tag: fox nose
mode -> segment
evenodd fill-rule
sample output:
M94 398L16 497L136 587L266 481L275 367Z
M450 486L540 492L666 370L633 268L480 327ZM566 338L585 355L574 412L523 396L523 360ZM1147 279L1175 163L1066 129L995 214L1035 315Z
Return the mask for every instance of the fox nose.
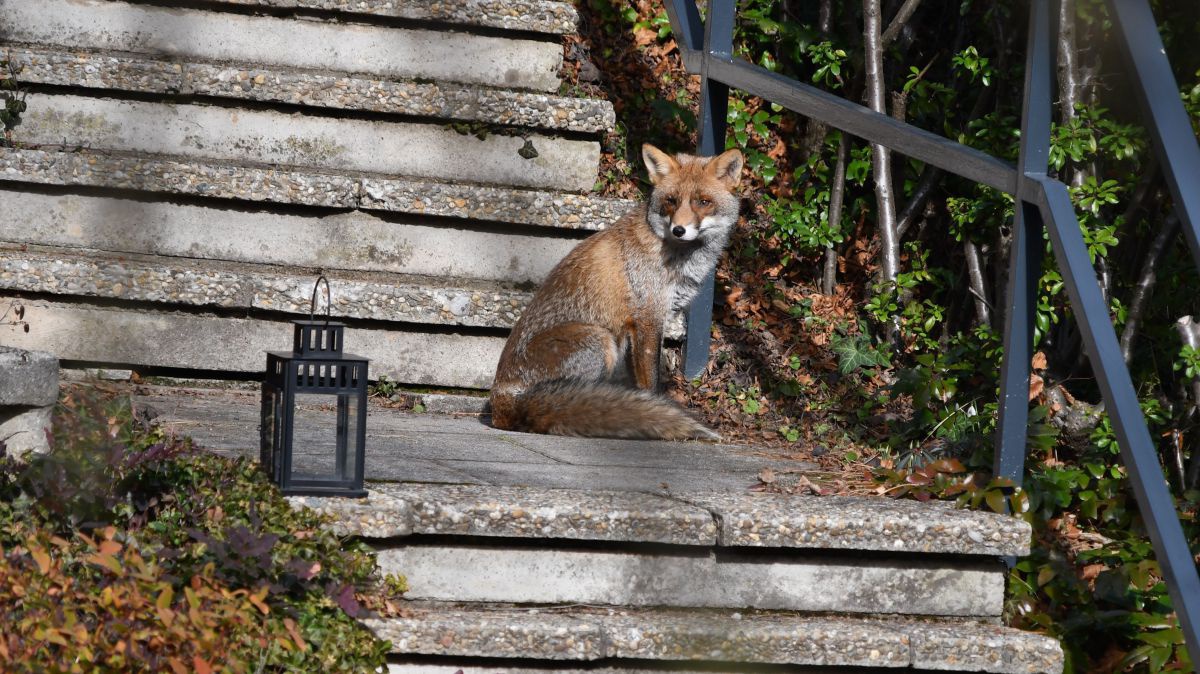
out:
M671 231L674 236L678 238L683 237L687 230L682 226L676 225L673 226Z

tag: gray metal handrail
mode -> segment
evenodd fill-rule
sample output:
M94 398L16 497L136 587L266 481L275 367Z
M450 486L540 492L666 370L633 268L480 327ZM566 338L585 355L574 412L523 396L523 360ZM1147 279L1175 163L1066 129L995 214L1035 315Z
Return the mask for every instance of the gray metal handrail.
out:
M1020 482L1024 471L1029 408L1028 399L1038 278L1043 257L1043 232L1047 232L1127 468L1192 659L1200 663L1200 579L1169 492L1084 241L1066 186L1047 175L1051 128L1052 80L1054 67L1051 0L1031 0L1020 150L1017 166L732 56L736 0L709 0L709 17L703 25L694 0L665 0L668 16L686 68L701 77L698 153L707 157L723 151L729 87L737 88L861 138L1015 196L1015 216L1008 285L995 466L995 474ZM1122 47L1137 80L1139 100L1195 261L1200 268L1200 191L1193 188L1200 177L1200 153L1147 0L1108 0L1108 7L1121 36ZM711 275L688 311L683 371L688 378L701 374L708 360L714 285ZM1192 180L1192 190L1183 189L1186 179Z

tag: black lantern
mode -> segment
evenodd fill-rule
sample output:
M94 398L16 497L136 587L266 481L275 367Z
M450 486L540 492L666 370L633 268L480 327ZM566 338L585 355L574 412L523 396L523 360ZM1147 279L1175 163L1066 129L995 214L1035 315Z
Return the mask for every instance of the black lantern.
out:
M330 289L323 274L314 286L310 320L295 320L293 352L267 352L267 369L262 391L261 452L260 459L264 468L286 495L365 497L364 470L368 359L343 352L344 324L329 321ZM324 282L327 305L325 320L314 320L318 290Z

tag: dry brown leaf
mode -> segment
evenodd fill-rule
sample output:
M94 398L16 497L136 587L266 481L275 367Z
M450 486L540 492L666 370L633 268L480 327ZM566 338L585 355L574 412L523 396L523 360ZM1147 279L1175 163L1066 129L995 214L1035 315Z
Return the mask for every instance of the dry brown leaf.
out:
M1044 381L1042 377L1036 374L1032 374L1031 376L1029 392L1029 400L1031 401L1038 397L1044 390Z
M1044 370L1047 366L1047 358L1043 352L1039 351L1034 354L1031 360L1031 367L1035 370Z
M1083 567L1080 573L1080 577L1081 579L1090 583L1095 580L1097 576L1107 568L1105 564L1090 564Z

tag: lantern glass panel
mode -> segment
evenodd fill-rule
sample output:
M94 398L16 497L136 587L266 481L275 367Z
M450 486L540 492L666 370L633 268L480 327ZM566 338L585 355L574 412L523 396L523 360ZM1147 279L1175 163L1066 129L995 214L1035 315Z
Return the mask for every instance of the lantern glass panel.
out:
M262 393L262 418L260 430L262 439L260 457L260 462L272 480L278 484L281 478L281 458L280 454L284 439L283 435L284 429L283 417L284 413L284 396L281 390L273 386L265 386Z
M301 487L307 482L319 481L323 484L332 481L349 482L354 481L357 467L354 445L357 434L359 396L353 393L327 394L299 393L295 395L292 468L292 483Z

